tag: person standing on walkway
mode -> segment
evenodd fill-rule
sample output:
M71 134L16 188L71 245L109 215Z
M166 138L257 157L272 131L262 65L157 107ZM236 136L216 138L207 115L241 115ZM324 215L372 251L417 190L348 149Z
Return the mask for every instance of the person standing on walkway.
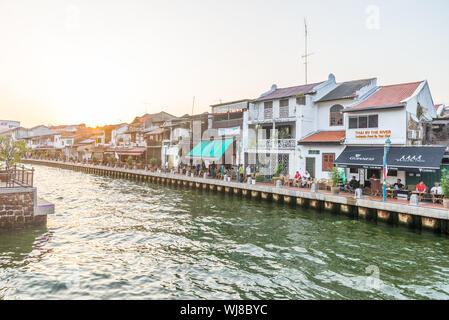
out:
M244 177L244 169L242 164L240 164L239 169L239 182L242 182L244 178L243 175Z
M245 182L247 182L249 177L251 177L251 168L249 164L246 169L246 173Z

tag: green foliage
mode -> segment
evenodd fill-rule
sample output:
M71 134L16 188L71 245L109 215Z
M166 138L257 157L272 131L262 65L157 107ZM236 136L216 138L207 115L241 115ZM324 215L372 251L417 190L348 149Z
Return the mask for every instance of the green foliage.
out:
M256 175L256 180L255 178L256 182L264 182L265 180L265 176L261 175Z
M443 169L442 172L442 176L440 181L440 185L441 187L445 198L449 198L449 173L447 169Z
M127 160L126 161L129 166L131 166L133 162L133 160L132 156L128 156Z
M93 164L97 164L98 163L98 159L94 156L93 155L92 160Z
M8 137L0 137L0 161L4 164L7 169L16 163L20 163L22 158L27 151L26 145L24 141L14 141Z
M341 176L339 171L337 167L334 167L330 172L330 177L332 181L332 184L334 187L338 185Z
M278 165L276 168L276 170L275 177L279 177L280 173L284 170L285 162L283 159Z
M156 167L157 163L157 159L155 158L151 158L149 162L151 167L154 167L152 168Z

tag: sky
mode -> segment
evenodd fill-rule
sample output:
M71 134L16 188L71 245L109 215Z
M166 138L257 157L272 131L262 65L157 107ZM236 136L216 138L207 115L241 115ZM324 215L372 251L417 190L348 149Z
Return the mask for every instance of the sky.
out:
M29 127L40 124L50 125L84 123L91 126L129 122L136 116L163 110L176 116L186 114L210 111L211 104L248 98L256 98L276 83L279 88L305 84L304 64L301 57L304 53L304 18L307 18L309 37L309 83L325 81L332 72L338 81L377 77L379 85L428 80L435 103L449 103L449 0L418 1L414 0L323 0L319 1L285 0L171 0L163 1L141 0L71 0L0 0L0 119L21 121L22 126Z

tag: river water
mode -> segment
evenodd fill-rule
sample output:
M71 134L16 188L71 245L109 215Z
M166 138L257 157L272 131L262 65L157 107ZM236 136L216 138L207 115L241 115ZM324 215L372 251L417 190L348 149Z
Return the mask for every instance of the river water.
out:
M419 235L402 228L371 224L334 215L234 197L98 176L60 169L38 166L35 179L39 195L56 204L56 213L48 217L47 227L0 233L0 298L7 299L233 299L406 299L449 298L449 239L425 233Z

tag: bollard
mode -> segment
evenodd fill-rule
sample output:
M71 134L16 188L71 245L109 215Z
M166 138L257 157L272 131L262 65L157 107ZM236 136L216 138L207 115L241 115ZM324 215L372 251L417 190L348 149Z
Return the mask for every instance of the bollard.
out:
M207 177L207 173L204 173L203 176L204 179L208 178Z
M363 197L362 193L362 189L361 188L357 188L355 191L355 195L354 198L357 199L362 199Z
M410 205L418 206L419 204L419 200L418 195L414 194L412 194L410 198Z
M250 177L248 177L248 182L247 180L248 184L252 184L252 178Z
M277 180L276 183L276 187L278 188L282 186L282 184L281 180Z
M311 186L311 191L312 193L316 193L317 189L317 187L316 183L313 183Z

